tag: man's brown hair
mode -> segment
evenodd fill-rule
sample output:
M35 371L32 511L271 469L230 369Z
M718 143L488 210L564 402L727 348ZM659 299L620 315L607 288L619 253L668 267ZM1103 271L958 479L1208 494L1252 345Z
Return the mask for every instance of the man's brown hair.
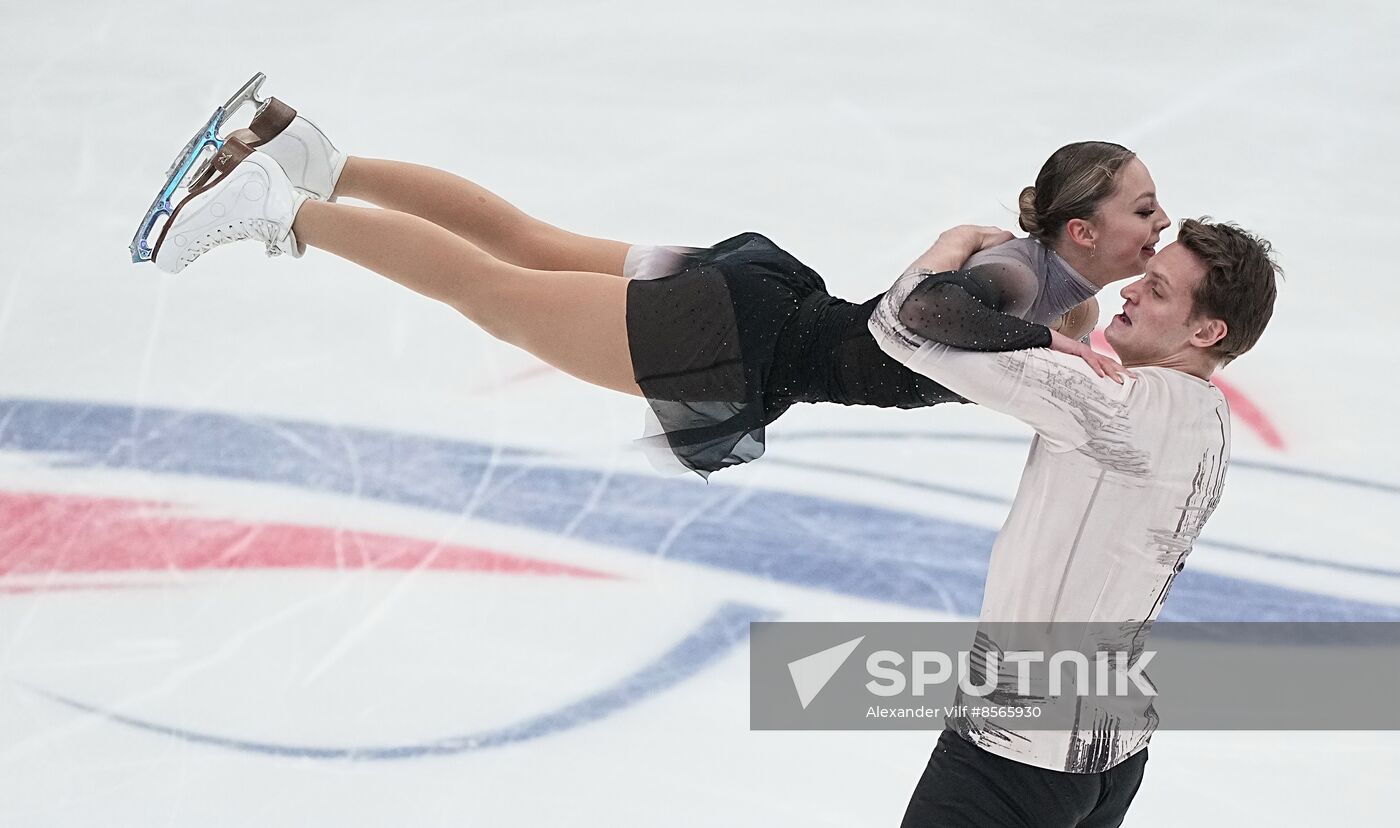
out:
M1277 290L1276 281L1283 271L1274 260L1269 242L1231 223L1211 221L1209 217L1183 220L1176 239L1199 258L1206 267L1206 275L1196 287L1193 297L1193 317L1206 316L1223 320L1227 326L1227 335L1211 349L1225 364L1246 352L1258 341L1272 315Z

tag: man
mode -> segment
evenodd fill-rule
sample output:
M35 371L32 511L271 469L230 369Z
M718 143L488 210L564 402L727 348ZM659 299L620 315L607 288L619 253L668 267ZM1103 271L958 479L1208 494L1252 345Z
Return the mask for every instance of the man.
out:
M1145 275L1121 290L1125 306L1105 331L1123 366L1069 339L1009 318L1004 340L1049 343L1054 347L994 352L965 351L938 344L945 330L965 321L939 309L958 306L949 297L985 289L954 272L971 253L1009 237L994 228L955 228L915 264L929 276L896 307L881 308L871 321L883 349L904 364L975 403L1019 418L1037 431L1014 503L993 548L979 624L979 645L992 650L1017 650L1006 641L986 642L980 628L1016 622L1088 623L1121 628L1138 651L1197 535L1219 501L1229 456L1229 413L1224 395L1208 381L1214 371L1253 347L1272 314L1278 269L1266 242L1230 224L1185 220L1176 241L1150 260ZM1034 730L1018 719L950 718L908 806L904 826L1118 826L1140 784L1156 716L1149 703L1124 710L1076 698L1071 730Z

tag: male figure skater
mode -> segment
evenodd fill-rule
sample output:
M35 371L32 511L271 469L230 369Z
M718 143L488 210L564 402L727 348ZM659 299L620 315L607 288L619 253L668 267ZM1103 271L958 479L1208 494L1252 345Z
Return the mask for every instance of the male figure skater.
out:
M976 294L986 288L954 272L971 253L1010 236L993 228L958 227L944 234L910 271L922 271L913 290L891 290L869 324L885 352L973 402L1019 418L1037 431L1015 500L993 547L979 624L984 628L1006 622L1080 622L1122 627L1137 644L1155 619L1199 532L1219 501L1229 455L1229 414L1225 397L1209 380L1215 370L1252 348L1272 315L1278 269L1267 242L1230 224L1185 220L1176 241L1150 260L1145 275L1122 289L1124 312L1114 317L1105 335L1123 362L1095 365L1043 347L1001 352L958 350L938 343L947 327L969 324L963 317L941 311L959 290ZM1027 730L1024 719L950 718L911 799L902 825L913 826L1119 826L1142 780L1149 738L1158 721L1149 702L1125 709L1079 699L1074 730ZM1005 334L1048 345L1052 334L1041 326L1007 317Z

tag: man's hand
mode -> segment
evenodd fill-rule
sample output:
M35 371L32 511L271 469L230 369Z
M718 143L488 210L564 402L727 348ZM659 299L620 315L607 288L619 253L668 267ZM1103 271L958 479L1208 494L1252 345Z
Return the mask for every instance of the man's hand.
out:
M1090 346L1052 330L1052 340L1051 349L1063 353L1082 358L1100 377L1109 376L1120 384L1124 382L1123 377L1130 377L1134 376L1118 362L1093 350Z
M968 236L975 244L973 253L1002 244L1015 238L1012 233L1003 229L993 226L962 225L945 232Z
M959 270L974 253L1009 241L1015 237L1012 233L993 226L961 225L943 232L932 247L912 263L906 271L923 270L942 272Z

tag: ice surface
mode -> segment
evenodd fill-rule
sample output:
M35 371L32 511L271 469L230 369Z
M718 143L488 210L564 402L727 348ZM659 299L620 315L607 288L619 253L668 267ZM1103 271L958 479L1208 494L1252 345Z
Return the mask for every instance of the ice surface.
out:
M187 4L9 4L0 27L0 181L4 181L0 314L0 816L4 825L301 824L895 825L934 734L749 732L744 619L890 620L965 615L978 605L982 557L1020 474L1025 432L1014 422L966 407L908 412L801 406L771 430L768 457L703 483L656 477L630 443L643 423L639 402L580 384L489 338L450 311L315 250L299 261L265 259L257 245L219 249L177 278L129 263L125 246L180 143L253 71L351 153L431 163L480 181L538 216L581 232L652 243L706 244L747 229L760 230L822 272L834 292L859 301L877 293L945 227L966 221L1014 226L1014 198L1056 146L1090 137L1126 143L1149 164L1169 215L1230 218L1273 239L1289 277L1262 345L1221 375L1279 432L1281 448L1238 419L1227 493L1167 608L1180 617L1394 618L1400 611L1400 563L1392 517L1400 503L1400 444L1387 429L1398 398L1387 344L1400 294L1390 259L1400 188L1400 9L1389 3L980 4L527 2L351 4L309 0L275 10L219 6L192 20ZM1400 773L1400 739L1391 733L1160 733L1128 825L1371 824L1391 813L1385 786Z

